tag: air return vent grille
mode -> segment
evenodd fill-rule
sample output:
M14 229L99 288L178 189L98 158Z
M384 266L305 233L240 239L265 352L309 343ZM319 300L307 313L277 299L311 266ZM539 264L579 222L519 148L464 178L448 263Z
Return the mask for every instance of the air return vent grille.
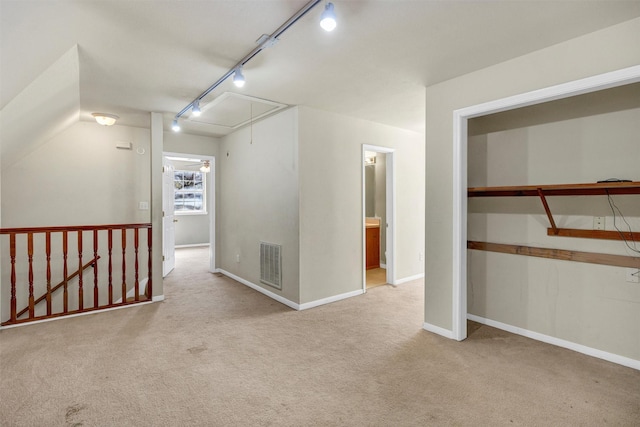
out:
M282 289L281 262L282 247L276 244L261 242L260 245L260 281L263 283L278 289Z

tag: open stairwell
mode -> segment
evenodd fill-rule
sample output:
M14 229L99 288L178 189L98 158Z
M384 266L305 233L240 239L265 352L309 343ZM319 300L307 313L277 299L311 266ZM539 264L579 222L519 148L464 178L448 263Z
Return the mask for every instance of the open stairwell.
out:
M6 326L128 305L152 300L152 261L151 223L86 226L11 228L0 228L0 244L3 250L8 247L9 257L3 257L1 284L3 295L9 296L9 306L3 303L1 316L2 326ZM72 266L76 266L76 270L70 273Z

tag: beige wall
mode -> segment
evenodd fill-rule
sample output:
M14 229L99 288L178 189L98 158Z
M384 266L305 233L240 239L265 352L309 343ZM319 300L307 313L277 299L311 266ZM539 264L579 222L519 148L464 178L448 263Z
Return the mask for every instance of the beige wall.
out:
M16 162L2 168L2 227L31 227L77 225L89 225L150 222L151 210L138 210L138 202L143 201L150 202L150 132L146 129L119 126L105 127L89 122L78 122ZM34 272L36 285L41 287L45 285L43 259L37 255L44 254L43 239L35 238ZM62 265L59 237L56 233L52 238L52 256L53 284L59 282L56 278ZM8 294L10 281L8 277L7 260L3 257L2 321L7 320L9 301ZM17 243L21 277L26 278L26 252L24 240ZM74 237L70 236L69 251L69 271L75 271L78 258ZM105 251L106 232L99 235L102 259L99 263L99 272L103 276L107 270ZM84 233L83 261L87 262L92 256L92 241L90 233ZM116 149L116 144L122 142L132 142L133 150ZM22 306L27 292L26 287L18 289L18 297ZM146 251L140 251L141 265L146 266ZM133 285L133 269L129 268L127 283ZM157 283L153 293L162 292L162 283ZM118 250L120 239L114 239L114 251ZM113 262L114 271L118 271L120 259ZM132 233L128 233L128 247L132 247ZM85 304L89 303L91 292L85 294ZM141 237L141 247L145 247L147 238ZM133 252L126 263L133 265ZM6 236L2 236L2 245L6 244ZM141 280L147 274L143 267ZM37 297L44 289L36 289ZM92 276L90 269L85 273ZM71 294L72 302L76 295Z
M2 195L5 208L2 213L3 227L79 225L150 222L150 210L138 210L138 201L150 201L150 191L149 130L115 125L107 128L90 122L78 122L25 157L2 170ZM132 142L133 150L115 149L118 142ZM136 150L144 153L139 155Z
M300 293L300 303L306 303L362 289L363 285L362 166L362 144L383 146L396 149L396 200L397 208L396 231L396 280L424 273L423 264L418 258L424 243L423 221L424 203L424 137L420 134L370 122L300 106Z
M425 322L446 329L452 329L452 240L453 232L452 215L453 111L465 107L635 65L640 64L640 51L637 47L640 41L640 18L575 39L448 81L427 88L427 132L426 163L427 177L426 200L426 245ZM593 306L581 302L582 310L589 311ZM603 342L599 348L609 351L610 346Z
M386 264L386 227L383 225L386 224L386 173L386 154L382 153L377 153L377 161L375 165L375 216L380 217L382 226L380 228L380 260L381 264Z
M218 222L219 226L218 239L219 246L218 257L220 268L251 282L294 302L299 302L298 162L297 109L292 108L253 124L253 129L245 127L223 138L220 147L220 156L218 161L220 189ZM261 241L282 245L282 290L260 283L259 245ZM236 261L239 254L240 262Z

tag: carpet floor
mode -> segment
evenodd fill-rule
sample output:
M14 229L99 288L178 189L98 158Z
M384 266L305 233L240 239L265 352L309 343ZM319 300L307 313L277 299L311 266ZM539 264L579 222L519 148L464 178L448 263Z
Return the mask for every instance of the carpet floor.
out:
M206 252L201 249L178 250L176 269L166 278L164 302L0 331L0 426L466 426L536 425L545 426L640 426L640 371L628 368L478 324L470 324L470 337L463 342L455 342L420 329L423 321L423 281L374 288L363 295L298 313L232 280L206 272Z

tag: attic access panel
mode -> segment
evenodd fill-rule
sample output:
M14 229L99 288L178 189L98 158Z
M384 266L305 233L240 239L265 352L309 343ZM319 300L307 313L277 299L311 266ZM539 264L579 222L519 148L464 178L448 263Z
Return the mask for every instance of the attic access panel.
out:
M198 118L192 115L188 119L195 123L218 126L232 130L237 129L247 124L275 113L289 106L288 105L272 101L231 92L225 92L210 102L200 105L201 109L201 114Z

